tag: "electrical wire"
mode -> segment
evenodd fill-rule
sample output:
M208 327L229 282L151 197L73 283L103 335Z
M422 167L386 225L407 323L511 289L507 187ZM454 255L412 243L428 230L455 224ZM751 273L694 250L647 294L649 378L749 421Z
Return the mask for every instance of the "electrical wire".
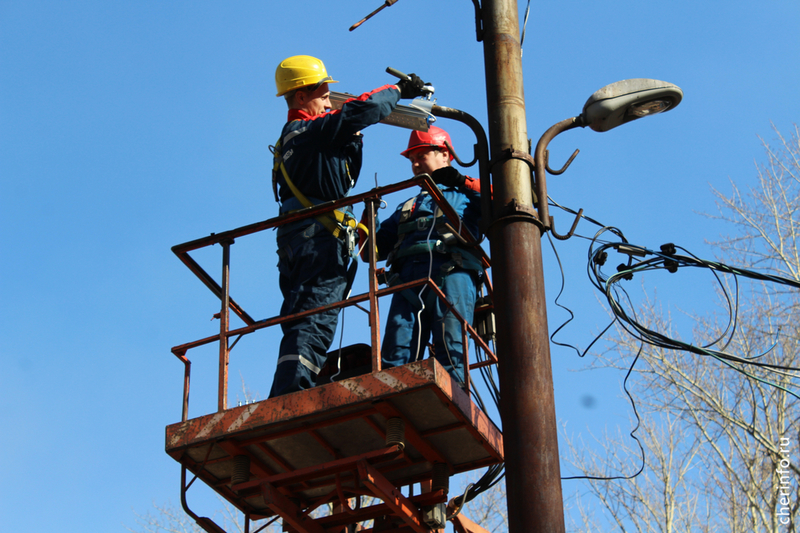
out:
M588 475L577 476L561 477L562 480L576 480L581 479L605 481L616 480L629 480L634 478L643 472L646 461L644 448L636 433L641 425L641 419L638 413L634 399L628 387L628 380L632 373L636 364L640 357L643 350L643 342L639 348L627 372L623 381L623 389L629 400L637 423L628 435L635 440L639 448L641 457L641 464L638 470L633 474L629 476L620 475L616 476L586 476Z
M422 329L421 322L421 314L424 309L425 311L425 303L422 296L427 287L426 285L422 285L417 296L421 306L417 313L415 326L417 330L417 344L415 354L414 361L418 361L422 358L421 347ZM428 248L429 257L428 272L428 278L431 279L434 258L433 253L433 248L431 245L431 237L435 224L435 219L436 209L434 209L432 215L431 226L426 237L426 244ZM428 194L423 191L421 195Z
M730 339L719 349L712 349L716 342L720 342L730 329L732 337L738 314L738 279L736 305L726 296L731 311L731 319L725 333L712 343L700 346L678 340L644 326L626 311L618 297L623 290L617 285L624 280L630 280L635 274L662 269L674 273L683 268L702 268L711 270L720 286L724 287L717 273L721 273L778 284L800 289L800 281L737 267L714 261L700 259L683 248L668 244L662 246L660 252L627 243L607 243L595 249L590 255L589 269L593 277L592 282L605 296L615 317L626 332L643 342L665 349L684 351L710 357L743 374L750 378L783 391L798 399L799 395L788 388L746 370L752 368L768 372L800 372L800 368L773 363L758 361L759 357L743 357L726 352ZM619 266L616 273L608 276L601 271L610 250L629 256L628 264ZM686 255L678 254L678 250L684 251ZM644 258L634 262L633 257Z
M592 239L575 234L576 237L590 240L587 268L587 272L591 282L606 297L613 315L611 323L582 351L572 345L558 342L553 337L574 319L574 313L558 301L564 292L565 281L562 264L551 238L550 243L556 256L562 279L561 288L556 297L556 304L569 314L569 318L556 329L550 337L554 344L574 349L581 358L616 322L639 342L639 348L623 381L623 386L636 418L636 426L629 435L637 442L641 456L641 467L632 476L574 476L561 478L565 480L583 479L598 480L630 479L640 474L643 470L645 462L644 448L635 434L641 424L635 402L628 388L628 381L641 354L645 343L666 349L684 351L710 357L753 380L773 387L799 399L798 394L786 387L756 374L747 368L800 380L799 368L759 361L763 356L772 351L777 344L777 340L761 355L749 357L737 356L726 351L734 338L739 319L740 291L739 277L743 277L798 288L800 284L795 280L731 266L719 262L700 259L683 248L665 244L658 253L629 243L620 229L602 224L581 213L580 217L600 227ZM638 321L634 311L626 312L623 300L633 309L630 299L620 284L623 280L629 280L636 274L661 269L676 273L679 268L704 268L710 270L725 299L728 312L728 323L720 335L702 346L697 346L674 339L644 326ZM602 267L608 261L608 254L613 251L626 255L626 261L617 266L617 272L611 275L602 274ZM734 295L732 299L719 274L733 275ZM573 210L560 205L548 197L550 204L574 215L579 215ZM602 238L607 232L615 235L620 240L609 241ZM679 249L687 255L678 254ZM717 350L712 348L721 345Z
M581 350L572 344L559 342L555 340L556 335L574 319L575 315L572 310L560 303L560 298L564 292L566 279L564 273L563 266L560 257L553 241L548 232L547 235L548 239L559 267L559 271L561 275L561 285L559 291L554 300L554 303L569 314L569 318L564 321L554 330L550 336L550 340L553 344L574 350L579 357L583 358L597 341L599 341L602 337L614 324L613 320L594 338L584 350Z
M611 320L593 340L588 345L585 349L581 350L573 344L559 342L555 340L556 335L574 319L575 315L572 310L561 304L560 299L565 289L566 278L564 274L563 265L555 245L549 233L547 233L548 239L557 261L561 277L561 286L558 293L555 298L555 304L566 311L570 315L567 319L556 328L555 328L550 336L550 340L556 345L574 350L579 357L583 358L613 325L616 320ZM549 196L548 197L549 205L557 207L568 213L578 216L582 219L594 224L600 228L593 237L587 237L577 234L573 236L586 239L593 243L600 241L600 236L604 233L608 232L614 234L625 242L625 237L621 230L611 226L607 226L580 212L575 211L558 203Z
M482 493L492 488L504 478L505 474L505 463L498 463L487 468L487 469L479 480L468 488L463 495L455 500L456 505L461 507ZM500 392L494 378L493 370L493 366L482 366L480 370L481 375L494 404L496 408L499 412ZM478 361L484 361L488 358L478 344L474 343L476 350L476 357ZM485 405L477 391L476 387L471 387L472 394L478 399L480 408L485 412L487 412Z
M635 401L628 387L628 381L642 352L643 344L640 344L640 348L630 365L623 381L623 388L628 398L636 420L636 424L628 435L635 440L640 451L641 459L640 467L634 474L627 476L623 475L613 476L576 476L562 477L561 480L569 480L586 479L602 481L625 479L631 479L639 475L643 470L646 462L644 449L636 433L641 425L641 420L639 416ZM614 317L591 342L583 351L571 344L556 341L555 336L574 319L574 312L559 302L565 288L565 278L562 263L554 242L548 233L548 238L556 258L561 274L561 287L556 297L555 302L557 306L563 309L569 314L569 318L554 330L550 337L551 342L560 346L573 349L579 357L584 357L591 349L618 320ZM589 257L592 258L591 246L602 241L601 236L607 233L611 233L623 241L628 242L622 231L615 227L603 224L586 215L559 204L548 196L549 204L571 214L575 215L599 227L599 229L593 237L586 237L579 234L572 235L590 241Z
M530 11L531 0L528 0L523 22L523 27L520 39L520 58L523 54L523 45L525 37L527 24Z

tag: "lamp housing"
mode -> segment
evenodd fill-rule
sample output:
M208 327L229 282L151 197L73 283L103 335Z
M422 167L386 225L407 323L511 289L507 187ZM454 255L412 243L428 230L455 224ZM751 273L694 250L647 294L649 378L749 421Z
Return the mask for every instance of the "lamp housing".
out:
M637 78L619 81L606 86L595 92L585 103L581 116L582 126L587 126L598 132L604 132L631 121L647 116L667 111L675 107L681 102L683 95L682 89L673 84L657 80Z

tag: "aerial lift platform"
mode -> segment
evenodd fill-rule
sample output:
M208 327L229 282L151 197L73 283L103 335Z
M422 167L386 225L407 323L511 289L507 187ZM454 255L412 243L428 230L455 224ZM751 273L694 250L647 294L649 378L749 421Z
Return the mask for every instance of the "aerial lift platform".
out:
M247 533L251 522L272 517L283 520L284 530L308 533L370 531L426 533L443 529L448 513L457 531L466 533L486 531L457 513L445 511L451 475L503 463L502 434L487 415L471 401L469 376L463 388L432 358L395 368L381 369L378 298L411 287L428 286L444 300L444 296L430 278L379 290L374 247L369 245L370 293L350 297L332 307L339 308L370 301L371 344L354 346L329 354L329 361L359 361L361 366L351 364L342 378L313 388L266 400L227 408L227 366L231 348L230 339L312 313L254 321L229 295L229 250L236 238L361 201L372 215L382 195L418 185L429 192L458 229L457 217L428 176L307 209L173 247L174 253L221 299L220 334L175 347L171 350L185 365L182 421L166 427L166 452L181 464L181 501L185 511L205 530L214 533L225 531L212 520L194 513L187 503L187 491L198 478L244 514ZM191 363L185 355L189 349L219 341L220 348L218 412L188 419L189 386ZM462 324L465 350L465 367L472 370L498 362L479 332L453 311ZM223 246L222 285L218 285L189 255L190 251L215 244ZM472 338L486 356L470 364L467 339ZM228 311L234 311L245 323L244 328L229 329ZM466 229L460 230L464 242L476 242ZM375 520L371 531L354 525ZM486 267L490 266L484 252L477 245Z

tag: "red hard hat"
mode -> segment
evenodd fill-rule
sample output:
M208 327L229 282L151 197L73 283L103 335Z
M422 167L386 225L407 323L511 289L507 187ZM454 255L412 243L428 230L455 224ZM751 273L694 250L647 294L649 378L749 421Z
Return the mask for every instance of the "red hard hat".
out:
M406 157L412 150L423 147L430 147L437 148L441 150L447 150L449 155L450 161L454 159L452 150L445 145L445 141L452 146L452 143L449 134L444 130L435 126L430 126L427 132L423 132L415 130L411 133L407 149L399 154Z

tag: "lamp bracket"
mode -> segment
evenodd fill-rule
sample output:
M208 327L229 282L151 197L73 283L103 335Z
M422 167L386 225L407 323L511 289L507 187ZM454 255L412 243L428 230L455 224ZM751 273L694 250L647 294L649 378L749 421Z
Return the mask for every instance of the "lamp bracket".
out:
M512 159L518 159L526 162L533 172L535 168L535 162L533 157L527 152L516 150L512 147L510 147L500 152L489 164L490 171L496 165Z

